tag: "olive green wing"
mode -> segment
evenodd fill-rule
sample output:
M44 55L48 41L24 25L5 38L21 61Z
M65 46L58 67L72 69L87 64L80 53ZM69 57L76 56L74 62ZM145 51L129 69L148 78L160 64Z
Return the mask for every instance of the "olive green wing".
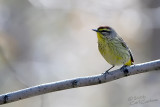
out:
M118 40L121 41L122 46L127 49L130 55L132 63L133 62L134 62L133 56L131 51L128 47L124 41L121 37L117 36Z

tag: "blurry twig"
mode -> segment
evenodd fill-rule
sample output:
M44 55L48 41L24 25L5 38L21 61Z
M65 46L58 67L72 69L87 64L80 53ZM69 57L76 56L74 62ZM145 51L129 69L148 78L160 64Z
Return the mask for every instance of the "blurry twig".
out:
M122 69L115 70L111 72L104 74L97 75L93 76L83 77L66 80L64 80L56 82L45 84L40 85L32 87L17 91L0 95L0 104L4 104L20 100L34 96L41 95L46 93L58 91L63 90L80 87L88 86L105 83L108 82L118 79L128 76L137 74L142 73L143 73L155 70L160 70L160 60L156 60L154 61L148 62L140 64L133 65Z

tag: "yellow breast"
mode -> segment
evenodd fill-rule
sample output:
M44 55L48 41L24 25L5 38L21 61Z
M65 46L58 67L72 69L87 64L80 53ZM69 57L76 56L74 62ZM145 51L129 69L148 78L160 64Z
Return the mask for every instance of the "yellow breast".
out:
M101 34L97 33L98 41L98 47L100 52L104 58L109 64L114 65L122 65L128 63L129 59L130 61L130 56L128 51L123 47L122 46L121 44L116 41L112 40L107 40L107 39L102 37Z

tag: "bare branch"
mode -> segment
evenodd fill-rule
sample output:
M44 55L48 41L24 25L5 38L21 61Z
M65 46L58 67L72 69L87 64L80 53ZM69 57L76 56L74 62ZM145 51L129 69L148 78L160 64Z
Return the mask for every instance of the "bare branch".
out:
M136 74L143 73L155 70L160 70L160 60L156 60L154 61L148 62L140 64L129 66L125 68L121 69L115 70L111 72L104 74L97 75L93 76L83 77L66 80L58 81L59 82L54 82L46 84L44 84L28 88L13 92L0 95L0 104L4 104L20 100L34 96L41 95L46 93L58 91L67 89L81 87L85 86L89 86L99 84L105 83L111 81L128 76Z

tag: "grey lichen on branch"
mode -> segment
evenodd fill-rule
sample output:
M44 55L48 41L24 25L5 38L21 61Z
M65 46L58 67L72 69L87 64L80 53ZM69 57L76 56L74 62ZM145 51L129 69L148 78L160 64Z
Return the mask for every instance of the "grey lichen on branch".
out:
M153 61L140 64L138 64L126 67L127 68L115 70L108 73L105 73L97 75L85 77L76 78L67 80L63 80L61 81L44 84L28 88L20 90L13 92L8 93L1 95L0 96L0 104L4 104L20 100L34 96L41 95L46 93L58 91L63 90L80 87L95 85L104 83L115 80L128 76L137 74L142 73L143 73L155 70L160 70L160 60L157 60Z

